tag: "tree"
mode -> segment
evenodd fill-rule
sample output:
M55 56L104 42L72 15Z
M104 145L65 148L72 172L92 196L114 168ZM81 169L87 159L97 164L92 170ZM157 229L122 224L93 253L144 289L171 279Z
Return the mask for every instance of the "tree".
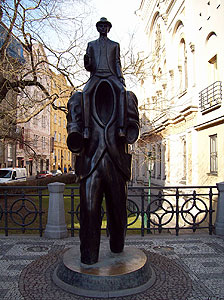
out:
M86 15L84 11L85 7L84 2L80 0L70 0L64 5L63 1L53 0L10 0L8 1L0 1L1 32L0 41L0 100L1 108L0 117L2 121L0 125L7 124L6 128L9 129L9 124L16 124L22 122L26 122L46 106L53 103L59 95L55 94L51 94L51 89L48 84L54 79L52 71L63 74L72 88L76 89L85 82L85 77L79 74L82 70L81 63L81 59L83 52L83 41L84 27L82 21ZM76 7L76 14L74 17L66 11L68 4ZM40 94L37 100L33 96L34 89ZM4 129L1 134L2 136L6 135ZM60 95L66 91L60 90Z

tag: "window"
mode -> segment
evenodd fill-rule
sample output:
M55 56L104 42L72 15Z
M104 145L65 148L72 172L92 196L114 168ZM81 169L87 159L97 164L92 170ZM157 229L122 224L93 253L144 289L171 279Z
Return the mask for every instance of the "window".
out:
M217 55L215 55L215 56L211 58L208 62L208 70L209 78L209 82L212 83L216 81L218 77L217 72L218 74L217 65Z
M34 148L37 147L38 140L38 136L34 134L34 138L33 143Z
M11 159L13 158L13 148L12 144L8 144L8 158Z
M187 159L186 150L187 152L186 143L186 139L183 139L183 180L186 180L187 166Z
M54 131L54 141L57 141L57 133L58 132Z
M46 148L46 141L45 137L42 137L42 150L45 150Z
M61 133L59 133L58 138L58 142L61 142Z
M185 40L182 38L179 45L178 54L178 61L179 79L179 83L180 93L182 93L186 90L188 86L187 69L187 56Z
M39 117L35 116L33 118L33 123L34 125L38 125L38 118Z
M59 117L59 125L61 128L61 117Z
M217 174L218 170L218 162L217 145L217 134L213 135L211 135L210 138L210 173L215 174Z
M67 121L63 120L63 127L66 128L66 122Z
M180 161L179 160L180 166L180 171L181 169L180 178L180 183L182 184L186 184L187 176L187 147L186 136L181 136L180 139L180 156L182 157Z
M57 122L57 116L55 112L54 117L54 124L58 123Z
M70 161L70 152L68 150L68 161Z
M44 116L42 116L42 127L45 128L46 126L46 117Z

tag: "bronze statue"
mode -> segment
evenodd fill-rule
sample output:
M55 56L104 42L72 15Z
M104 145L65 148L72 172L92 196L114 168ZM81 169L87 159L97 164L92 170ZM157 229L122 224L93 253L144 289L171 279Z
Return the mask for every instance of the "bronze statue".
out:
M76 160L76 172L80 179L80 240L81 262L85 264L93 264L97 262L99 253L101 225L101 207L103 196L105 196L107 213L107 226L110 237L110 248L112 252L119 253L123 251L127 222L126 202L127 198L127 183L131 176L131 156L128 152L128 144L132 144L137 140L139 132L139 125L138 104L136 96L131 91L126 91L121 68L119 44L108 39L107 34L112 26L106 18L102 18L95 24L100 34L100 38L88 44L87 50L84 60L85 68L92 74L82 93L77 91L70 99L68 103L67 129L68 133L67 143L70 150L78 154Z
M85 125L84 134L84 138L88 138L90 134L89 117L90 100L89 97L90 94L97 84L102 78L107 78L112 83L113 87L119 91L119 103L118 114L119 126L118 133L121 137L125 136L124 127L125 118L126 112L126 98L125 81L122 72L120 58L120 49L119 44L107 38L107 34L112 26L110 22L106 18L102 18L96 24L97 29L100 34L99 39L88 43L87 49L84 58L84 65L87 71L89 71L91 75L89 80L86 85L83 91L83 101L85 109L84 116L84 127Z

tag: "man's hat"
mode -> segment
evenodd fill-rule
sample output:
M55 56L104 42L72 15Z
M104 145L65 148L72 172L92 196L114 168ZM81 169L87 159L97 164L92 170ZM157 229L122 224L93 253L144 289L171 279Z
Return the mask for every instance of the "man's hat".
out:
M108 18L103 17L100 19L101 20L96 23L96 28L99 24L103 23L106 23L111 29L112 25L107 19Z

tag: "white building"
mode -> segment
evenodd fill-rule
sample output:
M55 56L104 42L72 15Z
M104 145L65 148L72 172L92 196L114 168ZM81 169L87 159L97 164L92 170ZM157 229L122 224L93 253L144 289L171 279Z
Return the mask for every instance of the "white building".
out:
M151 64L151 73L143 84L145 98L140 108L142 117L142 125L141 138L138 145L137 167L134 172L134 182L147 183L149 162L146 158L150 154L152 184L162 185L176 185L180 184L195 185L216 184L224 179L224 119L222 95L224 60L224 17L224 1L218 0L209 1L202 0L198 1L192 0L185 1L181 0L142 0L138 11L145 26L145 30L148 40L149 53Z

